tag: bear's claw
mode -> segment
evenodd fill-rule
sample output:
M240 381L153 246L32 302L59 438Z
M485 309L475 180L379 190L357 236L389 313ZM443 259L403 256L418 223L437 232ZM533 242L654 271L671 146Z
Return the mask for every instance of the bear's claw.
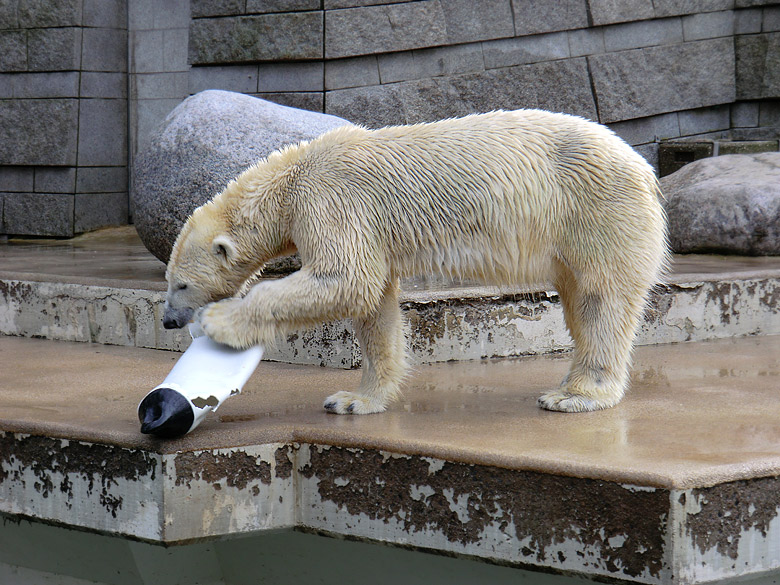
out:
M538 400L538 405L542 408L548 410L562 412L585 412L605 409L614 406L619 400L598 399L581 394L576 394L569 392L558 390L543 394Z
M326 399L323 405L326 411L335 414L368 414L382 412L386 409L386 405L375 399L353 392L342 391L334 394Z

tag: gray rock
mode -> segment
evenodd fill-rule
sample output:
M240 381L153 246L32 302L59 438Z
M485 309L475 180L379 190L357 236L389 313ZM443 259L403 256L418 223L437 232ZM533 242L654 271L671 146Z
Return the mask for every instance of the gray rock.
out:
M316 137L328 130L350 123L341 118L287 107L239 93L209 90L197 94L187 99L174 109L151 137L149 146L137 157L134 164L132 197L136 229L145 245L160 260L167 262L174 241L186 219L194 209L220 192L228 182L246 168L284 145Z
M703 159L689 164L678 171L661 179L661 185L666 198L665 204L669 218L670 240L673 251L680 253L712 252L751 255L780 255L780 153L763 153L750 155L727 155Z

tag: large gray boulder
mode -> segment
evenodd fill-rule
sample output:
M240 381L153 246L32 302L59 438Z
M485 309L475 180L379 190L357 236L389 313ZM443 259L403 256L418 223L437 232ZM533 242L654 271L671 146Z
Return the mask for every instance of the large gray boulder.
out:
M666 198L665 204L669 218L670 240L673 251L680 253L696 253L707 252L749 255L780 255L780 152L758 154L717 156L696 161L661 179L661 186Z
M342 118L283 106L257 98L233 92L208 90L187 98L170 113L152 137L148 146L136 159L133 168L132 196L135 226L145 246L160 260L167 262L174 242L182 226L192 211L221 191L228 182L248 167L284 145L314 138L329 130L350 123Z

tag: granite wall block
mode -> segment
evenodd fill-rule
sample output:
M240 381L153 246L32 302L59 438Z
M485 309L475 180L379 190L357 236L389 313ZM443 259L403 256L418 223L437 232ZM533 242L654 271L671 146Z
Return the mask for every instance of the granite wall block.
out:
M38 193L65 193L70 194L75 193L76 183L76 169L72 167L36 167L34 173L34 191Z
M333 60L325 62L325 89L329 90L380 84L379 68L377 62L377 56L371 55L361 57Z
M509 0L482 0L478 3L471 0L441 0L448 44L458 44L513 36L514 32L512 7ZM560 0L555 4L562 5L569 1L580 1L578 0ZM558 11L566 9L561 5Z
M634 22L614 25L604 28L604 35L605 51L614 52L637 48L678 43L683 42L683 30L681 20L676 19L669 19Z
M325 35L326 39L325 58L330 59L377 53L383 53L443 45L448 43L447 30L441 3L437 0L426 0L418 2L363 7L329 11L325 12Z
M105 99L88 99L80 100L79 107L78 166L118 166L127 164L127 141L126 137L127 119L127 105L125 100Z
M485 68L489 69L524 64L567 58L570 56L568 34L563 32L527 37L517 37L486 42L482 44Z
M609 124L609 127L619 136L629 144L633 146L645 143L680 137L680 127L678 119L678 112L664 114Z
M82 0L24 0L17 2L18 27L23 28L41 28L78 26L82 23Z
M321 8L321 0L246 0L246 13L253 13L291 12L296 11L317 10Z
M323 112L325 108L324 105L324 92L260 92L252 95L282 105L314 112Z
M765 32L773 32L780 31L780 5L764 8L762 12L763 16L762 31Z
M724 105L704 108L679 112L678 117L681 136L690 136L723 130L727 130L730 125L730 105Z
M653 3L646 0L589 0L590 11L593 25L598 26L624 22L647 20L654 17Z
M17 99L13 100L0 100L0 165L76 165L76 144L78 133L78 99Z
M13 88L12 97L17 99L34 98L74 98L79 96L79 73L75 71L64 71L62 72L38 73L31 73L12 75L9 81Z
M3 217L4 221L4 232L8 234L21 235L32 235L70 237L74 234L73 220L74 200L73 194L11 193L5 193Z
M735 21L734 11L727 11L701 13L682 17L683 35L685 41L689 41L729 36L734 35Z
M752 99L775 98L780 97L780 33L766 33L757 35L743 35L735 37L737 98L743 100Z
M91 98L127 98L127 75L123 72L82 72L80 76L80 97Z
M585 58L579 58L503 68L468 74L432 78L382 85L331 91L327 93L326 106L327 113L352 117L352 121L374 127L392 124L432 121L441 118L497 109L538 108L567 112L595 119L596 113Z
M5 192L32 192L34 187L34 167L28 166L0 166L0 191Z
M324 75L325 63L318 61L311 62L288 62L260 64L257 71L258 81L258 92L303 92L324 91Z
M577 29L586 28L588 24L587 4L582 0L557 0L553 2L546 0L512 0L512 7L514 15L515 35L519 36Z
M81 69L85 71L122 72L127 71L127 34L125 30L121 30L106 28L85 28L82 33L83 37L82 46Z
M19 28L17 4L16 0L0 0L0 30L13 29Z
M127 19L126 0L83 0L83 10L81 24L86 27L107 28L127 30Z
M735 4L735 0L653 0L654 14L655 18L662 18L672 16L728 10L734 8Z
M602 27L574 30L567 33L569 44L570 56L575 57L591 55L605 52L604 31Z
M27 70L32 71L47 71L78 70L81 66L82 36L82 29L77 27L51 28L29 29L27 33Z
M97 194L79 193L74 196L73 227L75 234L103 227L123 225L127 223L128 211L128 195L126 191L118 193L105 193Z
M756 102L737 102L731 105L731 116L730 125L735 128L754 127L758 126L759 120L759 104Z
M188 73L188 93L193 94L210 89L221 89L243 93L256 93L258 86L258 65L241 65L227 66L215 66L193 67Z
M27 68L27 37L25 31L9 30L0 30L0 71L7 72L25 71Z
M750 9L745 9L734 11L734 34L749 34L761 32L762 22L763 17L761 8L754 8Z
M127 190L127 179L128 175L126 167L79 167L76 179L76 190L80 193L104 193L121 192Z
M321 11L274 14L220 18L193 19L190 26L189 60L191 64L201 64L234 63L271 60L320 59L323 55L323 17Z
M588 57L593 84L599 106L599 120L603 123L613 122L669 112L734 102L736 95L734 49L732 38L724 38L610 53Z
M417 79L482 71L486 68L483 56L483 46L479 43L466 44L378 55L379 74L382 83L389 83Z

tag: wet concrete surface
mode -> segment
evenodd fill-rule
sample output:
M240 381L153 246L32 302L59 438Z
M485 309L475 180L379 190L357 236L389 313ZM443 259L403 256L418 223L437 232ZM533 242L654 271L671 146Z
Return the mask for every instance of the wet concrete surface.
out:
M49 279L55 281L88 284L116 284L153 290L164 290L165 265L145 249L133 226L99 230L70 239L12 238L5 244L0 244L0 274L25 274L30 280ZM718 279L724 275L757 276L776 275L780 273L780 257L752 257L705 255L676 255L668 280L672 282ZM407 280L404 287L407 293L430 290L459 289L475 288L468 283L450 282L436 277Z
M0 274L23 274L32 280L47 280L85 284L113 284L158 290L164 289L165 265L146 250L132 225L118 228L110 228L88 233L71 239L31 238L12 238L5 244L0 245Z
M164 378L180 354L164 351L0 336L0 430L115 445L161 453L275 443L304 443L366 448L500 467L666 488L698 488L742 479L780 475L780 335L638 348L636 352L630 392L621 404L611 410L580 414L547 413L535 406L538 395L558 384L568 367L569 355L433 364L414 368L401 399L384 414L361 416L328 415L321 407L323 399L333 391L356 388L361 372L262 362L240 396L232 398L190 435L169 442L140 435L136 412L138 401Z

